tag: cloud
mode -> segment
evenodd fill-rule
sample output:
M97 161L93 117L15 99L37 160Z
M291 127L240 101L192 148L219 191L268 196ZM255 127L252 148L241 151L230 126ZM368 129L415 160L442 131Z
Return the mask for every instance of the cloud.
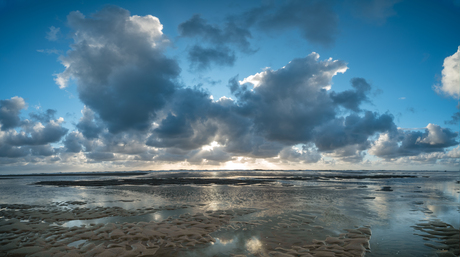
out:
M213 64L219 66L231 66L235 63L236 57L235 52L229 46L235 47L245 53L251 53L255 52L250 45L249 40L252 36L248 29L237 25L234 21L228 20L224 23L222 27L217 25L211 25L199 15L195 15L188 20L178 25L179 33L181 37L194 38L200 39L198 44L196 44L188 50L188 60L189 58L191 68L196 71L201 71L210 68Z
M435 125L429 125L425 132L397 130L392 114L380 114L363 109L363 103L371 103L372 86L363 78L351 78L349 89L337 93L333 87L333 77L349 69L344 61L330 59L320 60L317 53L294 59L280 69L267 68L260 72L239 80L237 75L230 79L228 85L233 96L214 100L208 91L198 86L190 87L180 84L180 69L177 62L164 54L169 41L162 33L162 24L153 16L136 16L123 9L109 6L88 18L76 11L68 15L68 23L73 31L74 44L61 61L66 69L56 76L56 82L64 88L70 79L75 80L79 97L85 105L75 131L68 133L59 151L55 150L60 160L51 155L58 162L92 163L107 162L116 165L163 164L220 165L241 160L253 161L260 158L279 163L315 163L332 159L351 163L363 162L365 156L372 153L385 159L417 156L428 153L441 153L447 148L457 145L455 133ZM230 17L223 26L212 25L197 15L179 26L181 36L201 39L207 42L189 48L190 60L196 69L205 69L215 65L232 65L236 55L230 47L244 51L250 48L248 39L250 34L231 36L246 20L236 21ZM25 136L8 131L19 144L9 143L9 149L3 150L11 156L32 156L32 147L26 151L24 142L34 139L48 146L51 139L39 141L33 134L57 122L51 113L30 116L36 129L23 125ZM295 7L326 11L329 7L326 3L309 1L303 2L292 1L283 4L283 8L274 11L271 6L253 18L252 26L262 26L278 20L282 26L295 28L280 11ZM51 153L42 149L42 154ZM26 124L23 120L15 124Z
M388 18L397 14L393 7L402 0L371 0L367 1L353 0L345 2L351 3L352 13L357 16L371 22L375 22L381 25L385 23Z
M30 113L31 120L20 118L20 112L28 106L22 97L13 97L12 99L0 100L0 120L2 127L0 131L0 162L5 163L15 163L20 161L11 159L23 158L22 161L32 161L36 159L26 159L32 156L37 156L41 158L58 154L57 150L49 144L59 142L63 136L67 133L68 129L62 127L63 118L54 119L55 111L50 109L43 113Z
M319 61L319 54L313 53L306 57L293 60L283 68L276 70L267 69L259 78L258 86L248 89L249 83L240 85L234 80L230 81L230 89L237 98L239 106L238 112L253 119L255 131L270 141L276 141L287 144L294 144L311 141L314 128L323 124L335 117L335 107L333 101L325 88L330 86L332 77L338 73L344 73L347 67L345 62L334 60Z
M188 20L182 23L178 26L179 34L183 37L193 38L198 37L210 43L214 46L222 46L231 45L235 46L243 52L250 53L254 51L251 48L248 40L252 37L248 29L238 25L234 22L228 19L224 24L222 28L217 25L208 24L208 22L199 15L195 15Z
M244 53L249 54L256 52L252 47L249 40L253 37L249 29L254 28L267 32L283 32L287 29L298 29L303 37L311 42L327 46L333 44L337 30L338 17L332 9L332 3L321 1L308 0L306 1L288 1L278 6L274 4L263 5L249 10L243 13L226 17L222 25L210 24L198 14L194 15L188 20L182 23L178 26L178 30L181 37L194 38L199 39L200 46L196 45L189 49L189 59L192 67L196 70L202 70L208 68L213 64L220 66L232 66L236 59L233 47Z
M359 105L363 102L368 102L370 101L367 95L370 91L371 87L364 78L354 78L350 80L354 90L348 90L338 93L332 92L331 97L335 103L340 105L347 109L357 112L361 111Z
M218 66L233 66L236 58L234 52L227 47L205 48L198 45L194 45L190 50L188 54L188 58L191 64L191 69L200 71L210 68L214 64Z
M167 109L165 109L165 116L162 120L158 122L158 127L154 129L146 144L150 146L165 148L173 147L187 150L196 149L212 142L218 128L214 119L216 115L213 112L218 106L212 103L208 93L195 88L186 88L181 90L176 91L175 95Z
M353 114L344 118L339 118L332 120L327 124L316 129L315 144L320 151L330 151L339 149L351 145L359 145L361 150L367 149L370 144L368 138L378 132L382 133L387 132L392 133L396 133L396 126L393 121L394 117L389 114L380 115L366 110L365 115L361 117L356 114Z
M406 110L412 113L416 113L416 112L415 108L411 107L407 107Z
M460 158L460 146L456 146L458 147L452 149L452 150L447 153L447 156L451 158Z
M55 119L55 115L57 112L57 110L49 109L48 109L43 113L31 113L28 115L32 118L31 119L42 122L42 123L46 123L50 121Z
M113 153L103 152L91 152L86 154L86 157L92 160L99 161L108 161L113 160L115 156L114 155Z
M45 125L39 122L36 123L25 120L21 123L22 131L18 132L15 130L11 130L6 133L4 137L4 143L11 145L17 146L30 145L44 145L50 143L58 142L61 138L63 136L67 133L68 129L62 127L61 124L64 119L61 118L57 120L51 120Z
M458 142L454 140L458 135L458 133L445 128L441 128L440 126L433 124L428 124L424 132L416 131L408 131L398 130L398 133L395 137L385 133L380 134L379 139L372 144L374 145L370 148L369 153L379 157L387 159L403 157L404 156L416 156L425 153L440 152L444 152L445 148L458 145Z
M454 98L455 99L459 99L460 95L460 47L459 45L457 52L452 55L445 58L443 65L444 69L442 71L442 76L441 85L434 85L433 87L435 91L439 94L443 94Z
M60 29L58 26L57 28L53 26L52 26L48 29L51 29L46 33L46 37L44 37L50 41L56 41L58 40L58 36L60 33Z
M1 130L5 131L13 128L19 126L20 122L20 116L19 118L20 111L27 108L27 104L25 102L23 98L15 96L10 99L0 100L0 118Z
M77 153L82 151L83 150L82 143L83 141L84 143L85 139L82 134L76 131L73 131L68 134L63 142L67 152Z
M66 68L64 72L56 75L56 82L62 88L66 87L69 79L75 79L80 100L89 108L95 112L111 132L116 133L129 130L148 130L157 111L163 107L178 86L176 80L180 72L180 68L175 60L167 58L163 52L169 41L163 36L162 30L163 26L157 18L150 15L142 16L131 16L127 10L109 5L89 18L77 11L70 13L67 18L69 26L74 30L72 49L67 52L67 56L61 56L61 62Z
M82 115L76 127L86 138L91 139L97 138L100 133L104 130L104 126L101 121L91 109L86 106L83 107L85 108L81 111Z
M338 32L337 23L338 25L338 18L332 7L332 1L298 0L286 1L279 6L272 4L263 5L252 9L235 18L244 20L247 26L253 26L267 32L279 32L288 29L296 29L300 30L302 36L307 40L313 43L329 46L335 41L335 37Z
M460 112L458 112L454 113L451 117L453 118L451 120L447 121L445 121L445 124L454 125L455 125L459 124L460 118Z
M310 145L302 145L302 146L301 150L295 147L286 147L280 151L279 155L279 159L291 162L311 163L315 163L318 162L321 158L321 154L317 152L315 148Z

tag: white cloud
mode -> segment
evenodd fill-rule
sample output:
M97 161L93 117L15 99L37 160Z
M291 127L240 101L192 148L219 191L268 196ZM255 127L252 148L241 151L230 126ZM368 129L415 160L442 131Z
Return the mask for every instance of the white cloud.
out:
M368 151L369 154L377 156L390 156L398 151L398 143L396 139L392 139L388 133L381 133L377 141L373 142L372 146Z
M267 67L265 71L258 73L254 74L256 75L251 75L243 79L243 81L239 81L239 84L242 85L246 83L250 83L253 84L254 87L258 87L261 83L264 77L267 73L267 69L270 69Z
M437 125L431 123L427 125L428 135L429 136L423 137L425 138L419 137L416 142L419 143L423 143L433 145L439 144L443 144L448 141L449 141L449 138L447 134L445 134L441 127Z
M435 85L434 90L439 94L444 94L452 97L459 100L460 90L460 47L459 45L457 52L450 56L445 58L444 61L442 73L442 85Z
M453 149L447 153L447 156L451 158L460 158L460 146L457 146L457 147Z

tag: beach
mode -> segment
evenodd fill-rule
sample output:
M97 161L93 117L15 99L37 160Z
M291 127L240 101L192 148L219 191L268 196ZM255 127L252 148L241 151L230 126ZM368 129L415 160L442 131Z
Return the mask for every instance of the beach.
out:
M0 175L0 256L374 256L459 256L460 196L460 179L457 172L431 171L181 171L163 171L57 174L37 174L18 176Z

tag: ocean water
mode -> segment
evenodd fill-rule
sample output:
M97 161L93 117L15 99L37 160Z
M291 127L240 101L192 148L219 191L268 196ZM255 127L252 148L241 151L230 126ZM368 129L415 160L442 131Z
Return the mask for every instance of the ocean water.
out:
M160 171L154 171L143 175L125 176L114 175L110 176L82 174L78 176L53 175L43 176L0 176L0 205L22 204L55 207L71 210L75 208L120 207L126 210L155 208L154 212L123 216L113 215L101 218L55 222L55 226L67 227L106 223L165 221L191 214L241 209L249 210L246 214L234 217L229 225L223 226L210 234L214 240L210 243L174 250L169 254L177 256L230 256L239 254L249 256L269 256L270 252L277 247L288 249L310 243L314 240L323 240L330 236L338 236L346 230L369 225L372 232L366 256L436 256L437 250L425 244L436 244L436 239L421 236L416 224L431 222L443 222L458 229L460 225L460 173L439 171ZM88 186L61 186L35 185L41 181L77 181L147 179L153 178L169 179L174 178L201 179L235 179L244 183L207 183L201 184L131 185L127 183L120 185ZM310 217L309 225L301 222L302 217ZM266 182L246 184L243 181L260 181ZM85 240L68 245L76 247ZM0 215L0 220L8 218ZM71 203L78 200L78 204Z

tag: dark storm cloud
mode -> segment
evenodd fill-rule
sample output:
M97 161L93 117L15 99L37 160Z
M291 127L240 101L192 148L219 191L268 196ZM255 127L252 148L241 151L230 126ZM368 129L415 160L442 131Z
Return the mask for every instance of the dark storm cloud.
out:
M445 121L445 124L451 125L455 125L459 124L460 118L460 112L458 112L454 113L451 117L453 118L451 120L447 121Z
M238 18L246 21L247 26L254 26L265 31L269 32L273 31L278 32L288 29L298 29L304 38L313 43L329 46L333 43L338 32L337 26L338 22L338 18L332 8L335 1L298 0L284 1L279 7L273 3L252 9L244 13Z
M0 118L1 130L5 131L13 128L19 126L20 122L20 118L19 115L21 110L27 108L27 106L23 98L19 97L13 97L10 99L0 100Z
M447 147L458 145L458 143L455 139L458 135L458 133L446 128L441 128L439 125L429 124L424 132L418 131L407 131L399 130L397 136L391 136L384 134L375 142L370 151L370 153L379 157L387 159L408 156L415 156L423 153L444 152Z
M74 43L71 50L67 52L67 56L61 58L62 63L67 66L65 71L57 75L56 82L62 87L66 87L68 79L76 79L79 96L82 102L97 114L111 132L116 133L129 130L146 130L150 127L151 121L155 116L155 112L163 107L177 87L175 80L180 73L180 69L176 61L168 58L163 54L164 48L168 41L161 32L162 26L157 18L149 15L145 16L130 16L129 11L113 6L109 6L88 18L79 12L72 12L67 17L69 26L74 30ZM96 131L92 128L90 133L82 127L86 124L81 123L82 129L88 135L96 136Z
M219 66L233 66L236 58L234 52L227 47L204 48L198 45L194 45L190 50L188 54L188 58L191 64L191 68L194 70L204 70L210 68L213 64Z
M332 92L331 97L334 102L335 103L340 105L347 109L357 112L360 111L359 107L361 103L365 101L369 102L369 98L367 96L371 90L371 86L367 83L365 79L361 78L351 78L351 84L354 90L348 90L338 93Z

